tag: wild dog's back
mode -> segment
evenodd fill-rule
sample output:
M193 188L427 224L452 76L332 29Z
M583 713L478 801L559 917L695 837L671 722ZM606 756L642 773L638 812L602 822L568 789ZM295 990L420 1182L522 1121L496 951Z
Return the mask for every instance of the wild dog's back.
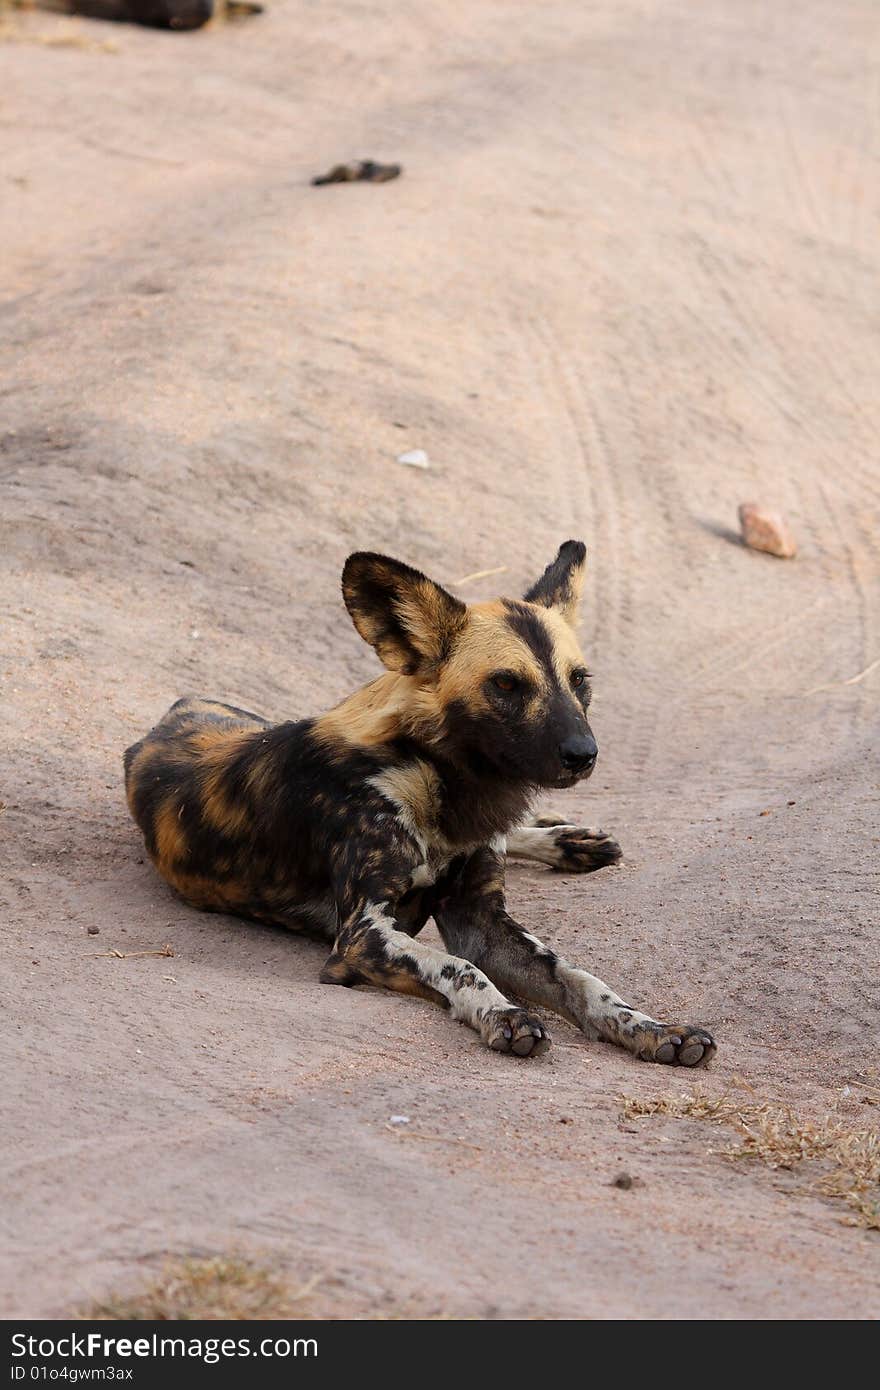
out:
M246 812L244 800L236 801L236 794L253 769L256 739L272 725L261 717L226 704L189 697L177 701L146 736L126 750L124 757L126 793L132 816L143 833L148 853L162 876L192 904L204 908L244 910L248 895L247 885L237 877L234 846L242 840Z
M269 727L269 723L259 716L223 703L191 697L185 697L176 701L145 737L127 749L123 756L127 799L132 814L145 836L153 824L155 811L168 782L182 775L198 755L214 747L229 747L230 739Z

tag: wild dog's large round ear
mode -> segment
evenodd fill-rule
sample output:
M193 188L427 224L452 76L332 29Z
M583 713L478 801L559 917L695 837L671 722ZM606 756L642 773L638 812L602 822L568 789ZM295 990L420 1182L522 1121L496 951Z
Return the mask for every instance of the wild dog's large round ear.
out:
M358 552L349 557L343 569L342 586L344 601L357 631L375 650L387 669L410 674L440 663L447 657L466 620L466 606L420 572L392 558L368 552Z
M586 547L582 541L569 540L562 544L555 559L524 596L526 601L558 610L563 618L573 627L577 619L578 607L584 582L586 563Z

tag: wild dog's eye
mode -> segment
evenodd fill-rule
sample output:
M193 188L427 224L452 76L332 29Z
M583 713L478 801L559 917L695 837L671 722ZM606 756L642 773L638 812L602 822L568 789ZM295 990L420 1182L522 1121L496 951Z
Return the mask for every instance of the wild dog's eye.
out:
M498 672L491 677L492 684L499 690L505 693L512 693L517 689L520 683L517 677L511 673L507 672Z
M578 668L571 672L570 681L572 688L577 689L582 688L586 683L589 678L589 672L582 668Z

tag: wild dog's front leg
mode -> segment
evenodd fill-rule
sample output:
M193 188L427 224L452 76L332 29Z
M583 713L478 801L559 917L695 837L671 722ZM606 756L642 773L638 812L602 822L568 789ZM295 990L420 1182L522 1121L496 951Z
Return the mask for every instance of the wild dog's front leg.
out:
M475 1029L489 1048L521 1056L538 1055L549 1048L550 1036L540 1020L532 1013L508 1000L482 972L466 959L448 954L408 935L392 907L396 897L401 896L407 880L404 876L384 873L381 880L344 886L340 928L333 951L321 974L322 981L349 985L365 982L430 999L448 1008L453 1017Z
M618 862L622 853L620 846L602 830L580 827L555 817L541 817L528 822L511 831L507 838L507 853L512 856L542 863L563 872L589 873Z
M473 855L434 911L437 923L448 949L465 952L502 988L563 1015L589 1035L621 1046L643 1060L694 1066L709 1060L716 1050L711 1034L695 1026L665 1024L631 1007L599 978L571 965L510 918L505 908L503 884L504 858L486 849Z

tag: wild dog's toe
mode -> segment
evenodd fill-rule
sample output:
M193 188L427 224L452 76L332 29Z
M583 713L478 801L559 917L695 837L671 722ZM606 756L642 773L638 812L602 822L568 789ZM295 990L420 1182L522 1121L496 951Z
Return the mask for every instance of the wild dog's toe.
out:
M493 1010L487 1019L483 1029L484 1040L493 1051L510 1052L522 1057L540 1054L547 1051L551 1042L549 1034L543 1024L536 1016L516 1007Z
M561 857L556 868L564 872L592 872L618 862L622 856L622 850L618 843L601 830L567 826L559 830L555 843Z
M657 1025L656 1032L647 1038L638 1055L644 1060L651 1060L659 1063L692 1067L705 1063L713 1056L716 1050L714 1039L706 1030L690 1026L680 1027Z
M679 1065L690 1067L696 1066L707 1061L714 1055L716 1048L714 1040L709 1033L699 1030L693 1030L690 1036L685 1038L679 1050L677 1060Z
M541 1027L529 1031L514 1039L511 1044L511 1051L520 1056L540 1055L548 1050L550 1046L550 1037Z

